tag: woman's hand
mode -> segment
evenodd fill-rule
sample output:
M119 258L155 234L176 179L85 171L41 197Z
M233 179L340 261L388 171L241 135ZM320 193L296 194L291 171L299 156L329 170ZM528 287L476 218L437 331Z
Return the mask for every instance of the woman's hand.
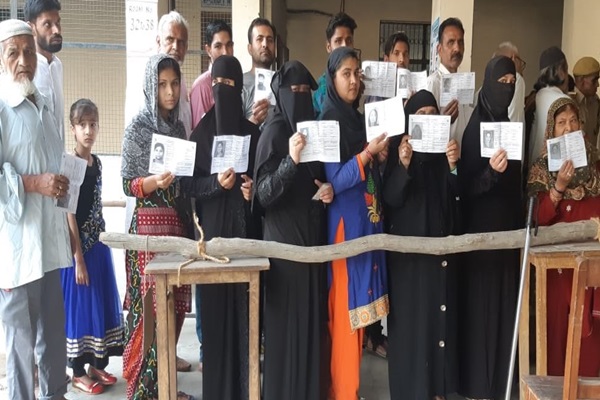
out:
M381 151L377 154L377 158L380 165L381 164L385 163L388 157L389 149L389 148L387 145L386 148ZM389 144L389 141L388 142Z
M447 147L446 154L448 161L449 166L451 171L455 169L459 158L460 152L460 148L458 143L455 139L451 139L448 143Z
M174 175L167 171L162 174L158 175L153 175L157 188L163 189L164 190L168 188L171 184L173 181L175 177Z
M89 278L85 261L83 259L79 261L76 261L75 266L75 276L76 284L79 285L84 285L89 286Z
M573 164L571 160L568 160L563 163L558 172L556 183L555 182L555 187L558 191L563 192L565 191L572 179L575 173L575 169Z
M244 174L242 174L241 177L243 179L243 183L241 185L241 189L243 196L246 201L250 201L251 197L253 181L251 178Z
M387 139L387 133L382 133L382 134L371 140L368 144L367 149L370 154L374 156L387 149L389 142Z
M508 165L508 158L506 150L502 149L498 149L490 159L489 164L492 168L494 170L502 174L506 169Z
M409 142L409 135L404 135L398 148L399 163L403 165L408 170L411 160L413 151L412 146Z
M233 169L234 168L230 168L225 171L221 173L218 174L218 181L219 183L224 189L229 190L232 188L235 183L236 179L236 175Z
M143 179L142 184L143 194L149 194L159 189L167 189L171 184L176 177L168 171L161 174L152 175Z
M328 183L323 183L315 178L314 183L318 186L320 194L319 193L319 198L322 202L326 204L330 204L333 200L334 196L334 191L332 185Z
M301 133L297 132L289 138L289 153L294 163L297 164L300 162L300 153L304 147L306 143L306 137Z

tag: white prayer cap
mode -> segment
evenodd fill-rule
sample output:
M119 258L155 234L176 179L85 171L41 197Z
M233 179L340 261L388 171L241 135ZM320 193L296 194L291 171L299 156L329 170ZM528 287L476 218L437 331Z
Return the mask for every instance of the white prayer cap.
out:
M0 43L12 37L20 35L29 35L34 36L31 27L25 22L21 20L15 19L9 19L4 21L0 22Z

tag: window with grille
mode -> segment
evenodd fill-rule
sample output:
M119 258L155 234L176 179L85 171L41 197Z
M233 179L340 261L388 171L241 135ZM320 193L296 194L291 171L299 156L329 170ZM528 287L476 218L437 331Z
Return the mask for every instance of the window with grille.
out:
M10 7L8 7L4 8L5 5L0 2L0 21L3 21L11 18L11 11ZM18 8L17 13L17 18L22 20L24 17L23 8Z
M100 112L100 133L93 151L99 154L120 154L124 127L126 69L125 0L61 0L63 48L57 55L61 60L64 68L64 82L66 142L66 149L73 148L74 141L68 129L68 114L71 104L81 97L88 97L97 104ZM170 4L187 19L189 26L188 50L182 70L189 91L196 78L207 69L209 62L208 56L204 51L204 32L209 22L215 19L222 19L231 24L231 0L176 0ZM9 19L14 5L13 0L0 0L0 20ZM23 19L23 8L26 0L16 0L18 18Z
M204 50L204 45L206 42L205 37L206 27L214 20L221 19L228 23L230 27L232 23L231 4L229 9L203 10L201 14L201 34L202 52L201 61L202 71L206 71L211 60ZM229 0L230 5L231 3Z
M384 52L383 48L386 40L391 35L400 31L405 32L409 39L410 49L410 70L415 71L427 70L429 66L430 52L429 46L430 44L430 35L431 25L428 23L414 23L394 21L380 21L379 47L380 49L379 59L383 61Z

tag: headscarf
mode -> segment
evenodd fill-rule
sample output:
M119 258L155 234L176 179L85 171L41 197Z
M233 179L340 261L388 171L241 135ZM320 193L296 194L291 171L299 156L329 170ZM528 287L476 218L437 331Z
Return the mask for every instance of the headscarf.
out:
M386 171L390 171L399 161L398 149L403 137L408 134L409 128L409 116L417 113L421 108L430 106L435 107L439 115L439 108L435 98L432 93L426 90L420 90L408 99L404 107L405 119L405 133L401 135L390 138L389 150L388 155ZM435 158L440 154L415 153L412 156L424 161L431 158Z
M487 63L482 89L480 92L477 105L468 123L463 136L461 147L461 158L458 173L464 193L470 194L481 172L489 168L489 158L481 158L480 147L480 126L482 122L494 122L509 121L508 108L514 94L515 84L501 83L497 80L507 74L515 74L515 66L512 60L504 56L496 56ZM507 170L501 174L493 174L493 179L499 180L487 194L493 196L498 194L516 201L517 196L514 189L520 187L521 177L520 161L509 160Z
M486 67L482 89L479 94L479 98L475 112L479 111L479 114L489 122L498 121L509 121L508 114L508 108L514 95L515 88L515 84L508 84L497 82L500 78L507 74L512 74L516 76L516 72L514 62L506 56L496 56L488 63Z
M191 134L190 140L197 142L196 152L195 177L198 173L202 176L211 176L212 150L214 138L221 135L251 136L251 141L249 155L249 175L251 175L254 167L254 154L256 143L258 139L258 127L246 120L243 110L241 96L243 85L243 74L239 61L233 56L223 55L216 59L211 70L212 78L226 78L234 81L234 87L223 83L217 83L212 88L215 104L204 116Z
M358 59L356 52L352 48L346 47L341 47L336 49L330 54L327 65L326 78L326 86L327 92L323 103L323 107L319 119L324 120L335 120L339 122L340 128L340 158L342 162L346 162L361 151L362 151L366 143L366 133L364 125L364 119L358 110L358 106L357 102L351 105L348 104L341 99L336 90L334 80L337 69L339 68L344 59L350 57Z
M214 61L211 72L213 80L220 77L234 80L235 86L231 86L224 84L216 84L212 87L213 95L215 101L216 131L216 135L236 135L240 134L241 119L244 119L241 94L243 87L243 74L241 66L239 62L234 56L224 55Z
M588 162L587 166L576 169L573 177L565 191L563 198L567 199L580 200L586 197L595 197L600 195L600 175L596 166L597 154L595 147L585 138L586 153ZM539 192L548 192L555 185L558 174L558 171L552 172L548 171L548 160L547 147L543 146L542 155L535 161L531 168L528 180L528 193L535 194ZM545 140L554 138L555 119L557 115L558 110L568 104L579 110L576 102L569 97L566 97L555 100L549 109L547 116L547 127L545 133Z
M123 140L121 174L123 178L130 179L137 177L144 177L150 175L149 170L152 134L159 134L182 139L186 138L184 124L178 120L179 112L179 104L170 112L166 120L160 115L158 103L158 83L159 79L158 66L164 60L169 59L173 60L173 67L178 77L181 78L179 66L176 60L166 54L158 54L150 57L146 65L144 85L145 105L144 109L139 112L126 129Z
M312 90L316 90L317 85L313 77L305 66L298 61L289 61L282 66L280 70L275 73L271 82L272 91L276 99L276 107L270 118L266 122L257 147L256 164L256 173L272 156L285 157L289 152L288 140L296 131L296 124L300 122L314 119L314 111L310 92L306 93L292 92L291 85L299 85L304 84L309 85Z

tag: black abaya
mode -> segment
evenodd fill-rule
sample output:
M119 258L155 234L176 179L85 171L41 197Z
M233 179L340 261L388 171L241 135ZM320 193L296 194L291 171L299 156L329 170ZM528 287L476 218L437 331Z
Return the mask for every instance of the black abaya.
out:
M316 400L325 398L327 380L321 377L328 372L327 352L325 344L326 326L326 266L321 263L306 264L278 259L270 259L271 266L266 275L264 387L263 395L265 400ZM313 179L324 181L323 165L319 162L295 164L289 155L288 140L293 134L297 122L312 119L313 112L309 93L292 93L288 87L293 84L308 84L315 87L314 81L304 66L297 62L293 61L284 65L274 78L273 91L277 97L278 103L275 113L265 126L258 146L255 200L264 208L264 239L302 246L324 245L326 241L325 210L323 203L311 199L318 189Z
M206 240L216 237L259 238L259 229L251 210L250 203L244 199L240 188L243 182L240 174L253 175L255 152L260 133L258 127L245 119L242 112L241 99L242 71L238 61L229 56L222 56L214 62L212 71L213 77L223 77L235 80L235 88L225 84L218 84L213 87L215 105L202 119L189 138L197 143L195 170L192 189L186 188L196 199L196 209L204 231ZM211 284L201 286L201 306L203 342L203 398L207 400L245 400L249 399L248 386L248 284ZM213 141L220 135L251 135L248 171L237 173L235 184L228 191L219 185L217 174L211 174L212 152Z
M465 254L459 276L460 310L459 331L460 339L460 394L470 398L501 398L505 389L516 308L519 260L519 250L478 251ZM521 161L509 161L506 170L502 173L493 170L487 159L480 156L480 122L508 121L507 108L513 95L503 92L507 84L500 84L496 79L508 73L514 74L514 64L505 57L496 57L490 61L486 69L486 75L478 104L467 126L463 137L462 158L459 167L459 177L463 191L463 222L466 233L501 231L519 229L522 225Z
M457 390L458 381L457 328L457 255L441 256L388 252L388 264L390 311L388 318L388 359L390 394L392 400L421 400L432 399L434 395L444 396ZM398 161L398 146L390 148L391 162L386 168L383 198L385 205L387 233L404 236L441 237L458 233L458 186L457 175L451 174L446 154L433 154L413 153L408 169ZM406 119L423 106L437 106L431 93L423 91L416 94L406 105Z

